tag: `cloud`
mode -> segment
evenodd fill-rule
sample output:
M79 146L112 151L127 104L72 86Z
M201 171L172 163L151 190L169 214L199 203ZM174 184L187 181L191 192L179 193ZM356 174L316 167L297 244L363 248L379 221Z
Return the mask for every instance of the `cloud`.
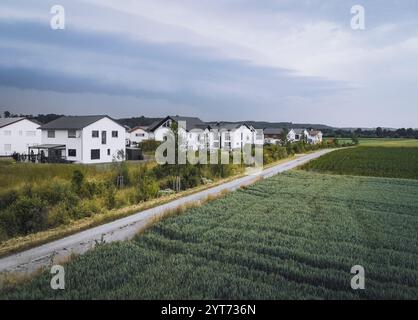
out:
M156 100L156 113L179 109L207 117L232 120L237 117L258 118L268 115L277 120L335 123L381 125L409 123L411 118L418 118L418 111L412 107L417 103L418 96L412 89L418 78L418 33L418 23L414 14L418 8L417 2L412 0L383 2L374 0L363 1L366 8L366 31L357 32L350 29L350 2L309 0L296 3L289 0L266 0L261 3L245 0L203 2L188 0L169 1L61 0L66 10L67 27L65 31L54 31L49 28L50 8L55 1L46 1L41 4L27 0L16 1L4 0L0 6L0 85L26 92L45 100L45 93L69 97L77 95L79 102L82 96L89 96L89 103L100 103L103 96L111 96L113 101L120 101L119 113L136 113L132 103L149 103ZM14 98L8 94L9 105L24 105L18 93ZM389 115L393 107L399 111L395 117ZM362 113L368 115L366 120L355 115Z

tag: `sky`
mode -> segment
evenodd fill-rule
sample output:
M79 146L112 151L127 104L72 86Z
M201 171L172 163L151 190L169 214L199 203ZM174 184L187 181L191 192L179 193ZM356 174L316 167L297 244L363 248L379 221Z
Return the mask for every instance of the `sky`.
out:
M0 111L28 114L49 113L81 115L86 114L107 114L116 118L137 116L162 117L168 115L197 116L206 121L220 120L231 121L252 120L278 122L318 123L341 127L418 127L418 0L260 0L218 0L208 1L184 0L1 0L0 5ZM65 9L65 30L53 30L49 24L54 15L49 11L56 3ZM352 5L362 5L365 9L365 30L351 29Z

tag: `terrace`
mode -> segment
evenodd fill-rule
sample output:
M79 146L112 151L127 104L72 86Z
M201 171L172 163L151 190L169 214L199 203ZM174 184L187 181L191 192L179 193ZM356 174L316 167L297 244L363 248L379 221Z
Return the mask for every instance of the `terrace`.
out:
M41 163L68 163L65 155L66 145L52 144L44 144L40 145L28 147L28 154L16 154L13 156L16 161L24 162Z

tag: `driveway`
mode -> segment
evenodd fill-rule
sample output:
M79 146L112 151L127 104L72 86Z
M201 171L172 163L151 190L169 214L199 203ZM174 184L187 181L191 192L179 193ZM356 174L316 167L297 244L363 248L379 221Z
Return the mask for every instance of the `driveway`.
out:
M223 190L233 191L243 186L252 184L257 180L261 178L267 178L299 166L334 150L332 149L325 149L282 163L266 169L256 174L243 177L209 189L190 195L156 207L142 211L124 218L57 240L29 250L0 259L0 272L7 272L30 273L36 271L41 267L46 267L50 265L54 262L61 261L73 253L76 254L81 254L91 249L98 243L103 241L107 243L117 241L130 239L147 226L154 219L159 217L169 210L175 209L180 206L204 200L209 196L214 196L220 194Z

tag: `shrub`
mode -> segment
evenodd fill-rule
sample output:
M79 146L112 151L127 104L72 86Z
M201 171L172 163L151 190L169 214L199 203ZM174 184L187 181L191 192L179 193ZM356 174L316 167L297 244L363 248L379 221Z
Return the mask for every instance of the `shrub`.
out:
M72 181L72 185L75 192L80 193L81 190L83 185L84 179L84 174L78 169L73 172Z
M2 194L0 194L0 210L2 210L6 208L16 201L18 197L18 192L14 190L10 190Z
M51 227L56 227L61 225L66 224L71 220L71 215L69 212L67 205L65 203L61 203L53 207L48 210L48 226Z
M74 193L72 186L69 182L64 181L60 179L52 179L52 181L47 182L37 185L31 187L30 197L38 197L49 205L55 205L61 202L68 202L69 205L77 205L79 198L76 193Z
M115 208L116 204L116 188L112 186L109 186L106 191L105 196L105 203L108 210Z
M144 175L140 180L139 180L137 189L136 198L137 202L146 201L156 197L158 195L159 187L158 183L153 179L149 178L149 177Z
M138 144L138 147L144 152L152 152L156 150L161 143L161 142L153 140L147 140Z
M38 197L30 198L25 196L19 199L0 215L0 223L7 232L9 236L20 235L24 235L44 230L48 227L48 219L47 215L46 202Z

